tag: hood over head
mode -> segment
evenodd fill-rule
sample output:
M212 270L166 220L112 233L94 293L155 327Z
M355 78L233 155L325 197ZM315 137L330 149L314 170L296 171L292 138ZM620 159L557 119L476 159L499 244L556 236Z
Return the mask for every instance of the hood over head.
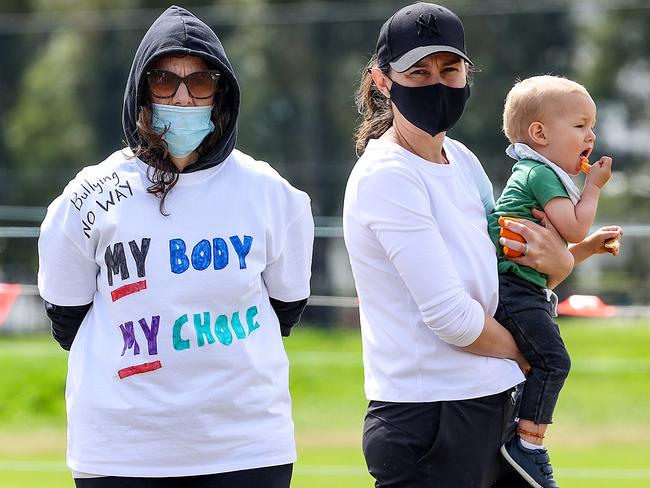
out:
M172 55L190 55L203 58L211 69L218 69L221 73L220 83L225 80L230 86L227 102L222 104L223 108L232 111L230 120L223 134L211 151L200 156L198 160L187 167L183 172L191 172L214 166L225 160L235 147L236 139L236 125L240 102L240 90L233 70L220 41L211 28L187 10L177 6L171 6L156 19L144 36L136 52L125 89L122 120L124 133L128 144L133 150L140 142L136 124L140 107L147 104L144 74L157 58Z

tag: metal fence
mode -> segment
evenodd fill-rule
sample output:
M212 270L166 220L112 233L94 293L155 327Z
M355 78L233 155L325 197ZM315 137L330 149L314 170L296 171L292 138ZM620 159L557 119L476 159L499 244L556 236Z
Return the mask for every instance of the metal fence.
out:
M576 268L571 276L557 290L561 300L571 295L595 295L616 306L617 316L650 316L650 274L646 270L650 268L650 255L647 251L650 237L650 224L626 224L621 256L614 258L608 255L596 256ZM303 320L323 326L356 325L358 321L357 302L351 270L344 244L340 217L316 217L315 262L311 296ZM45 330L49 327L36 286L36 269L27 273L33 278L25 283L0 283L0 333L11 333ZM39 225L45 215L46 208L32 207L0 206L0 222L24 224L0 227L0 241L15 243L27 239L32 246L39 233ZM0 269L10 263L0 263Z

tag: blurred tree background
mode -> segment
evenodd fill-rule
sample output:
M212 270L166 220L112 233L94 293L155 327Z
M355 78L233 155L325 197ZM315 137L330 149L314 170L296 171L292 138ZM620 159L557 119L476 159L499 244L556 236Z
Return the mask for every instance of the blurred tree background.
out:
M602 198L597 223L647 224L650 219L650 0L452 0L440 2L458 13L464 21L469 53L476 65L470 101L463 119L449 134L463 141L479 156L492 180L497 196L510 172L511 162L503 153L507 142L500 129L503 98L516 79L549 72L578 80L590 90L598 106L596 153L613 155L615 172ZM373 52L379 29L384 20L408 2L385 1L187 0L181 4L208 23L220 37L237 74L242 92L238 147L260 159L267 160L290 181L310 194L316 217L340 217L346 179L356 159L352 137L357 115L353 97L362 68ZM0 8L0 206L46 207L83 165L96 164L122 145L121 111L124 86L134 52L148 26L170 4L154 0L2 0ZM601 293L620 303L650 303L650 259L646 238L627 238L622 258L600 257L585 265L563 286L563 290ZM350 282L338 279L337 267L347 266L340 239L320 239L316 247L314 265L314 294L353 294ZM0 239L0 281L35 283L36 239ZM0 225L16 225L16 221L0 221Z

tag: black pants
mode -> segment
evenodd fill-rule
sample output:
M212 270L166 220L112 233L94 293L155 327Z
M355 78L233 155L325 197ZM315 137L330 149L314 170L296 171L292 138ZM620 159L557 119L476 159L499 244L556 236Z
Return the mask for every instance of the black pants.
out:
M283 465L208 475L196 476L161 478L136 478L120 477L76 478L75 483L77 488L289 488L291 479L293 464Z
M500 446L514 435L517 391L513 388L502 393L476 399L425 403L399 403L370 401L364 426L363 449L369 472L376 479L375 488L524 488L529 486L500 455Z
M552 317L552 304L548 301L544 290L511 273L504 273L499 275L500 284L499 291L500 300L495 319L511 332L519 349L531 365L531 370L527 377L522 396L519 417L540 424L550 424L560 391L570 370L570 358L561 337L559 329Z

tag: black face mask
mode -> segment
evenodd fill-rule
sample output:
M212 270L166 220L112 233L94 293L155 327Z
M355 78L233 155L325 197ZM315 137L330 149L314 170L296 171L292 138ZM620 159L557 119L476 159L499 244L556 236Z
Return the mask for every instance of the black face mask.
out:
M415 126L434 136L453 127L462 115L467 101L470 95L470 88L467 83L464 88L452 88L440 83L432 85L416 87L405 87L393 81L390 91L391 99L405 118Z

